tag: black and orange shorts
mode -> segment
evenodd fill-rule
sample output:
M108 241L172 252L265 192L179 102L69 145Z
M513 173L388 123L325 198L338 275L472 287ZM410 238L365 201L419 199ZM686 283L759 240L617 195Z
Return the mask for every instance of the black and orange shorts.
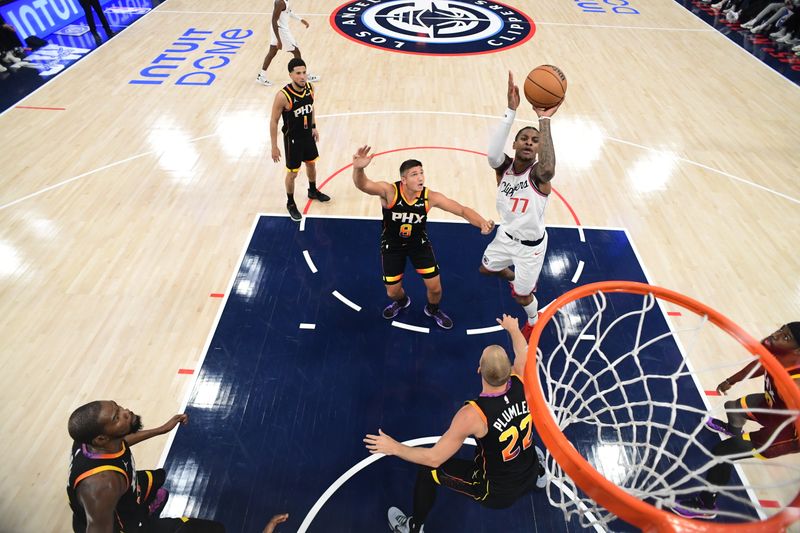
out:
M433 278L439 275L439 268L431 244L427 242L416 245L393 245L383 242L381 248L383 282L387 285L399 283L402 279L406 264L408 258L417 272L425 279Z

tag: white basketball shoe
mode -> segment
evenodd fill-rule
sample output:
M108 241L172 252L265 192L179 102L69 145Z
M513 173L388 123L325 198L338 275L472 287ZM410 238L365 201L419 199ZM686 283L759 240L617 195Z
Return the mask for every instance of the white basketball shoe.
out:
M270 81L260 73L257 75L256 82L258 83L265 86L271 86L274 84Z
M536 485L536 489L543 489L547 484L547 475L545 465L545 459L543 451L537 446L535 446L536 453L538 458L540 468L537 476Z
M390 507L388 511L388 518L389 524L393 533L410 533L410 524L409 522L412 517L406 515L399 509L395 507ZM424 533L424 524L420 530L420 533Z

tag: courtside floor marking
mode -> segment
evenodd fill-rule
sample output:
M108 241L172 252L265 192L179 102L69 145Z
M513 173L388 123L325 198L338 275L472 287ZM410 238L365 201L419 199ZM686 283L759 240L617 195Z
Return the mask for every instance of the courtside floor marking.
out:
M362 308L344 296L335 289L332 293L333 296L356 311L360 312Z
M429 333L430 329L426 327L415 326L400 322L396 321L392 321L391 325L398 328L416 332L425 333Z
M317 273L318 271L309 254L308 250L304 250L303 255L308 266L312 273Z
M0 206L0 211L24 201L101 171L139 158L148 155L155 155L157 151L147 151L86 172L29 194ZM390 111L371 111L339 113L320 115L316 118L327 118L376 115L402 115L406 114L429 115L462 116L475 118L498 119L496 115L489 115L455 112L433 111ZM800 199L734 175L691 160L680 157L675 157L676 161L696 166L721 175L730 179L778 196L796 204L800 204ZM604 139L640 149L658 153L660 150L635 143L612 137L603 137ZM187 144L219 135L214 133L188 140ZM515 121L534 125L535 121L517 119Z
M466 335L474 335L490 333L504 330L499 324L494 326L486 327L482 328L470 329L466 330Z

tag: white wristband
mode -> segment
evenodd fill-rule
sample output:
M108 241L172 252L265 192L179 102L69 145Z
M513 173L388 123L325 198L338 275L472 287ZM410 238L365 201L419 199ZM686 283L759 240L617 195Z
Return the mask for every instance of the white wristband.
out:
M502 122L505 124L512 124L515 118L516 111L510 108L506 108Z
M549 116L539 116L538 119L541 120L549 120L552 118Z

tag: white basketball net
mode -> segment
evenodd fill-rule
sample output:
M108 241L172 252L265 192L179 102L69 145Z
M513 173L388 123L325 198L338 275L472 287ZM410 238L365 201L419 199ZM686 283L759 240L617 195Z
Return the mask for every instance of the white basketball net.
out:
M709 389L753 360L744 347L703 317L685 311L679 323L692 322L687 328L664 331L661 309L653 296L602 292L565 305L544 328L539 346L557 344L545 357L537 348L537 364L544 394L557 425L579 452L591 451L584 456L595 469L626 492L657 507L668 509L678 500L697 495L700 489L718 493L718 520L725 522L755 521L765 517L759 499L779 500L785 506L800 488L800 455L790 455L765 461L749 455L733 462L737 466L727 487L711 487L704 477L711 467L730 458L715 458L710 451L723 437L704 427L708 416L726 420L723 403L747 394L748 390L732 389L725 398L709 398L710 409L702 406L706 398L697 382L704 382ZM578 514L582 526L608 530L616 517L582 492L550 455L546 461L549 481L546 489L550 503L562 509L566 519ZM723 366L698 368L704 352L722 336L738 348ZM751 468L754 464L766 474L759 477L770 481L751 484L741 474ZM643 332L653 323L661 324L661 333L648 339ZM763 376L749 380L753 392L763 391ZM586 308L593 303L597 311L585 323ZM746 423L745 432L759 429L755 422ZM616 317L621 299L626 312ZM794 418L787 418L785 425L794 424ZM682 356L674 349L681 346Z

